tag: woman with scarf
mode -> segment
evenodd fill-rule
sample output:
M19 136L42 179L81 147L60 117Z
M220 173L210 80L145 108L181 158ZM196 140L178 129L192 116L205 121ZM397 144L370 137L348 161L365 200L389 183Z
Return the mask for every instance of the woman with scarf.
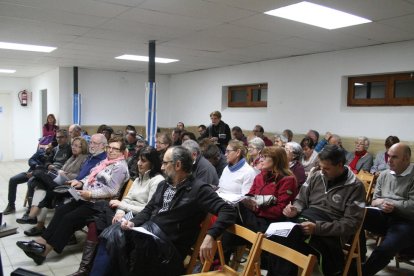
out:
M373 156L369 153L367 151L369 147L370 143L369 139L368 138L364 136L359 136L355 142L355 151L353 152L348 153L347 158L346 157L347 162L346 165L348 165L351 170L356 174L361 170L369 172L373 164Z
M84 227L88 221L95 215L100 212L102 202L116 197L121 187L129 178L128 168L124 158L125 144L123 138L114 138L109 141L107 148L107 158L92 169L90 174L80 181L75 180L71 181L71 186L81 190L76 191L82 200L75 200L74 198L69 202L57 208L54 217L42 235L35 241L18 241L17 246L23 250L25 254L34 260L36 264L42 264L50 251L54 250L60 254L74 232Z
M245 145L244 147L243 142L236 140L231 140L228 144L225 151L225 155L227 160L228 165L224 169L219 181L218 190L220 195L225 194L230 194L237 195L241 197L248 193L255 177L257 173L247 162L245 158L246 152Z

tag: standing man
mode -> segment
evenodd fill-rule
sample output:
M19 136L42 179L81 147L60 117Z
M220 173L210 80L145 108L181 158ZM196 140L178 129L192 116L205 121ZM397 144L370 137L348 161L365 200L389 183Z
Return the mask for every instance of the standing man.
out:
M221 120L222 116L220 112L218 111L213 111L210 115L211 123L207 128L203 138L210 138L210 140L219 146L222 152L223 153L224 153L228 143L231 139L231 135L230 128L226 123Z
M282 212L285 216L300 224L295 226L287 238L272 236L274 240L305 254L313 254L317 256L322 268L323 274L332 276L341 275L344 265L344 258L341 241L346 240L356 232L362 222L364 213L365 191L364 185L355 176L350 169L344 165L346 161L344 151L336 145L327 145L319 156L321 170L314 173L302 186L293 204L289 204ZM297 275L297 267L290 263L275 257L276 261L271 263L269 275Z
M388 264L395 254L403 249L414 246L414 165L410 164L411 154L411 150L408 145L401 143L397 143L390 147L388 151L388 161L390 168L380 174L377 181L373 197L372 206L380 209L367 209L367 213L364 222L364 229L377 234L384 235L384 240L374 250L371 255L363 266L363 275L369 276L374 275ZM365 235L361 234L362 257L366 254Z

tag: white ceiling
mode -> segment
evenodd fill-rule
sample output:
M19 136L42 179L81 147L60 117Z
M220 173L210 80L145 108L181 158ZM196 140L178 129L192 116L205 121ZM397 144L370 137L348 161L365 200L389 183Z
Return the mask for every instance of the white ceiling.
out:
M299 2L292 0L0 0L0 41L41 45L59 47L52 53L40 53L5 50L0 50L0 68L14 69L18 71L13 76L32 77L59 66L101 69L134 72L147 72L147 63L119 60L113 58L123 54L148 55L148 40L156 40L156 56L181 60L175 63L155 65L158 74L172 74L272 59L410 40L414 40L414 0L308 0L313 2L371 19L374 22L335 30L327 30L263 14L264 11Z

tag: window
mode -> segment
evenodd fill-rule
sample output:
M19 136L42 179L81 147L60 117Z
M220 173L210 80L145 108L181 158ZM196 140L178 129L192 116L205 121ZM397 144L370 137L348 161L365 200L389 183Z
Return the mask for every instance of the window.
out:
M348 106L384 106L389 105L393 106L400 105L414 105L414 73L409 72L409 73L390 74L354 77L348 77Z
M232 86L228 87L228 107L267 107L267 103L268 87L267 83L263 84L255 84L239 86Z

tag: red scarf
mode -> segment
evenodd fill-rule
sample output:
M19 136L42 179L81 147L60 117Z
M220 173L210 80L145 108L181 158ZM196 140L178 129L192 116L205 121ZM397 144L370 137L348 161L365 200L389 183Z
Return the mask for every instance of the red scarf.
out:
M356 173L358 172L356 168L357 162L368 152L365 150L361 152L355 152L355 156L354 159L350 162L349 166L352 170L355 174Z
M98 165L94 167L89 175L88 180L88 184L91 184L96 181L96 180L95 176L100 172L106 168L108 166L121 160L125 160L124 156L122 156L116 159L112 159L110 160L107 158L99 163Z

